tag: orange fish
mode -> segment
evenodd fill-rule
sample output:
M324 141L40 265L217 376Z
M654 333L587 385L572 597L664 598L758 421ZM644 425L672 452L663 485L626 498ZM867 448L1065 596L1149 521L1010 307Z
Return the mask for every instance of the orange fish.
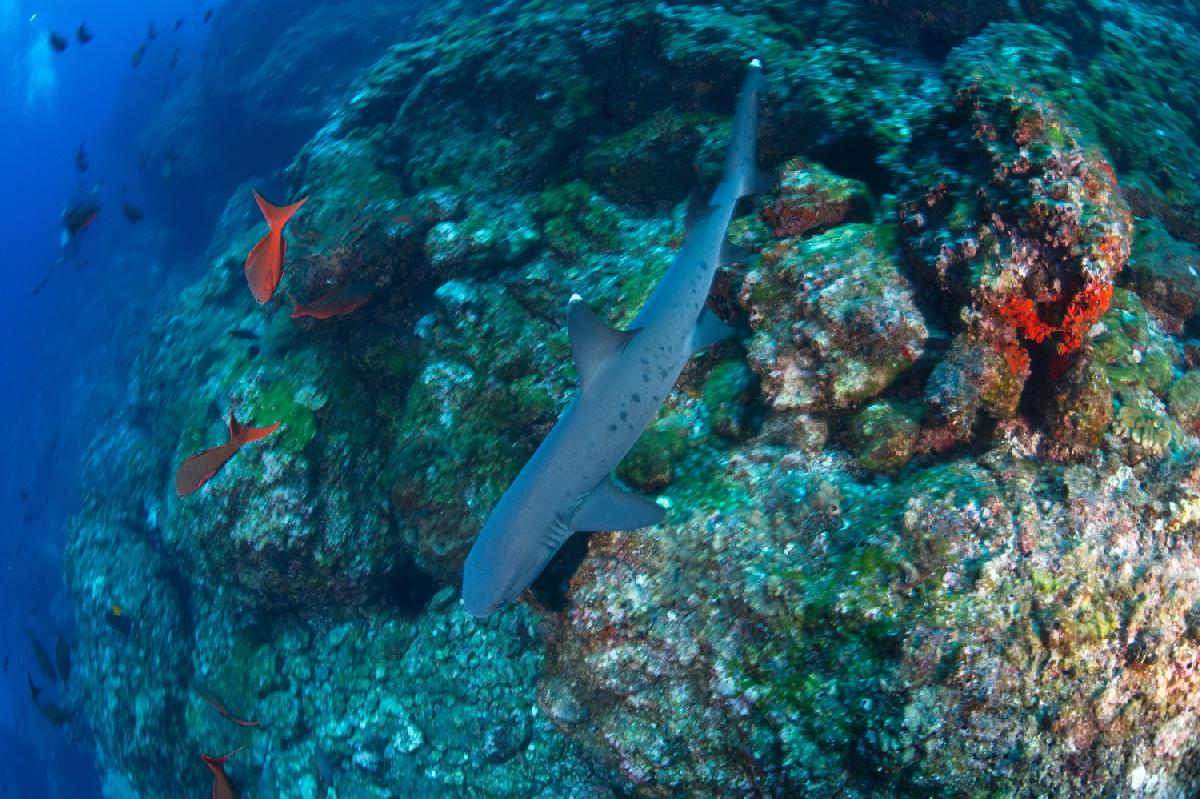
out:
M282 278L284 258L286 253L286 242L283 237L283 229L292 216L306 201L307 196L292 204L278 207L272 205L262 198L257 191L253 191L255 199L269 226L269 231L256 244L249 254L245 263L245 271L250 290L255 298L260 304L269 301Z
M245 748L242 746L220 757L211 756L203 754L199 755L213 773L214 779L212 793L212 799L236 799L236 795L230 782L224 771L224 764L231 756Z
M227 443L204 451L185 460L176 473L176 490L178 496L185 496L194 492L215 474L238 450L244 444L261 439L277 430L282 422L278 422L268 427L247 427L237 421L231 408L229 414L228 423L230 439Z
M373 296L368 285L364 283L354 283L347 286L333 290L307 305L300 304L292 294L287 295L294 307L290 317L294 319L307 316L322 320L351 313L370 301Z

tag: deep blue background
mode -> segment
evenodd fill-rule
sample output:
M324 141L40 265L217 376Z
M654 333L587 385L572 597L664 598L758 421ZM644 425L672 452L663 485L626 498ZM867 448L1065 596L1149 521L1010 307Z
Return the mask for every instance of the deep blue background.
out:
M139 171L130 132L145 122L165 85L176 84L197 66L207 30L200 17L216 0L122 0L116 2L0 0L0 269L0 543L0 658L8 657L8 669L0 674L0 796L87 797L100 795L89 740L71 742L33 709L26 683L27 670L53 702L57 691L36 668L26 630L33 630L51 651L60 629L70 637L70 612L61 577L61 559L68 520L77 507L80 454L100 420L118 401L133 350L131 334L167 301L169 293L200 266L197 253L173 252L169 242L207 238L166 227L146 200L159 173ZM86 268L63 267L38 297L30 291L59 254L60 218L65 202L80 183L87 187L102 179L103 211L82 242ZM159 33L138 70L131 69L130 58L153 18ZM147 218L135 228L121 216L121 203L126 197L143 209ZM71 37L67 51L55 54L46 43L51 29ZM86 142L91 169L80 176L73 158L81 141ZM81 47L73 33L85 18L96 39ZM175 46L182 46L182 58L174 71L165 68ZM180 33L170 31L179 16L186 20Z

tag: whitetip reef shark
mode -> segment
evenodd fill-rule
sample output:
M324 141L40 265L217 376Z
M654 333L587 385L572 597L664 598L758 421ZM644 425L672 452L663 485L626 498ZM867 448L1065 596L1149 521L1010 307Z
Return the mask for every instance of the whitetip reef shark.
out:
M765 86L760 60L751 60L737 101L731 141L722 179L707 204L690 211L683 244L627 331L608 326L577 294L570 298L567 315L568 332L580 382L578 394L496 505L464 562L462 598L469 613L483 618L518 597L531 583L574 532L629 531L659 523L665 510L653 501L620 488L609 476L656 414L691 356L733 332L705 304L715 272L721 263L727 230L738 199L768 188L773 181L756 167L756 147L759 102Z

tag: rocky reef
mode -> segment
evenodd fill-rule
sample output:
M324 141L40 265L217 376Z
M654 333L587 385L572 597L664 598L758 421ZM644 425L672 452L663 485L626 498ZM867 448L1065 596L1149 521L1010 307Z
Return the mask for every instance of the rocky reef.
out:
M90 487L72 528L65 570L80 630L72 707L97 738L101 768L132 797L194 796L210 777L199 757L247 746L225 765L241 796L1186 796L1200 791L1200 581L1200 366L1195 91L1186 77L1200 67L1200 28L1178 5L1091 0L1085 15L1056 2L592 3L438 4L366 69L285 171L290 196L311 198L291 224L283 289L306 301L351 282L368 285L373 299L350 316L291 320L281 296L260 308L246 290L241 262L262 231L247 184L231 197L212 241L210 270L159 315L129 378L128 409L98 432L83 471ZM464 556L489 511L570 400L577 380L562 319L576 291L614 325L627 326L680 245L688 194L719 174L734 96L748 53L769 67L758 160L778 178L772 190L742 203L728 237L748 253L716 275L709 306L742 334L696 357L616 474L668 508L660 528L574 539L521 601L481 622L466 615L457 594ZM175 497L170 476L185 456L222 441L229 406L248 424L283 423L279 433L244 449L194 496ZM234 55L249 45L228 27L213 47ZM124 632L105 620L114 603L130 622ZM305 31L316 54L328 19ZM279 111L312 116L325 100Z

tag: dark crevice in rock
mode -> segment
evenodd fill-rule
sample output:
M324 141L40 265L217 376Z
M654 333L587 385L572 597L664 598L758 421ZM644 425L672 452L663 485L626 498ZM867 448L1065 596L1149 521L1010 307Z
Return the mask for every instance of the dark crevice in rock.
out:
M424 611L431 599L441 586L435 579L417 567L415 563L409 561L397 567L384 578L385 590L384 603L397 610L402 617L412 618Z
M851 131L816 146L807 154L836 174L865 182L875 197L893 190L893 176L880 162L880 149L875 139L863 131Z
M569 583L586 556L588 549L588 534L575 534L568 539L546 566L542 573L530 586L536 601L552 612L562 612L569 604Z

